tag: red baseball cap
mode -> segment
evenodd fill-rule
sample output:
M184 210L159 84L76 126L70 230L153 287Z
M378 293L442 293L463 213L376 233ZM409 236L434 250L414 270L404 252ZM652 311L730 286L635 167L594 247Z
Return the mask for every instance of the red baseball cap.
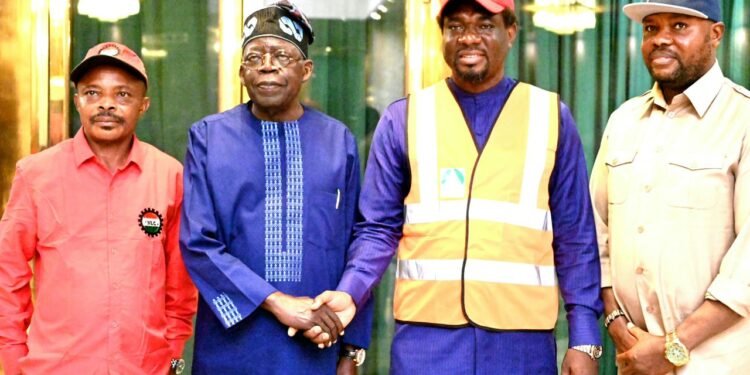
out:
M114 42L105 42L96 45L89 49L85 57L72 71L70 77L72 82L77 83L84 74L94 67L103 64L111 64L124 68L132 73L142 80L148 87L148 79L144 63L141 59L133 50L122 44Z
M500 13L506 8L514 11L515 7L514 0L473 0L488 11L494 14ZM446 5L453 0L441 0L441 5L440 10L437 16L438 21L441 21L443 11Z

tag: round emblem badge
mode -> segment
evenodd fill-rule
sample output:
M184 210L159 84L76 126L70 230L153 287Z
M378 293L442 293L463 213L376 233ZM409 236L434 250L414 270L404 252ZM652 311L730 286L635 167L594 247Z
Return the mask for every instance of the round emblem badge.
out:
M156 210L152 208L147 208L140 212L138 223L141 229L144 233L150 237L154 237L158 236L161 232L163 227L163 218L160 213Z
M119 49L115 46L107 46L102 49L99 52L100 55L112 56L116 56L120 53Z

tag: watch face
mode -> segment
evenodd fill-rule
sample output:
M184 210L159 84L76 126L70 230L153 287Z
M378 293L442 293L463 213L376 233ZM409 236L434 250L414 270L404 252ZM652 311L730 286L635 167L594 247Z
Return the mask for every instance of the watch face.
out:
M670 362L676 366L682 366L688 363L689 359L689 355L687 350L685 346L679 343L667 343L665 347L665 356Z
M602 353L602 347L600 346L595 345L593 346L592 347L592 356L595 358L593 359L598 359L601 357Z
M363 349L358 349L360 350L356 350L356 353L355 362L357 366L361 366L364 362L366 358L366 351Z
M184 359L177 359L172 361L172 370L173 368L175 374L179 375L183 373L184 370L186 365Z

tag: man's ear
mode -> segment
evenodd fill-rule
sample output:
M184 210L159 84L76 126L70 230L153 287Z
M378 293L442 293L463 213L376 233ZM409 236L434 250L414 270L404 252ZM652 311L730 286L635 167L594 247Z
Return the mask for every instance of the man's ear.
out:
M505 29L508 31L509 47L511 47L517 36L518 30L518 23L513 23L513 24Z
M150 107L150 98L148 97L144 97L143 99L139 113L139 118L143 116L147 111Z
M308 59L303 61L303 65L304 73L302 78L302 82L305 82L309 80L312 76L314 68L314 64L312 60Z
M245 73L245 68L243 64L240 64L238 71L239 78L242 80Z
M80 101L81 99L76 91L73 97L73 100L72 100L76 109L79 113L81 112L79 100Z
M711 45L715 50L719 45L723 37L725 30L725 26L723 22L716 22L711 25L710 34Z

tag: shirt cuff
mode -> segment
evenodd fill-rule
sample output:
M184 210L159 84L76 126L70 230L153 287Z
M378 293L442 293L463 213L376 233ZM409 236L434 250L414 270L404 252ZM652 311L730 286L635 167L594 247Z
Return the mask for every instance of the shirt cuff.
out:
M4 347L0 352L0 363L6 375L12 375L21 374L20 366L19 361L28 354L28 347L24 344L22 345L12 345Z
M345 339L343 340L343 344L345 345L349 345L353 346L357 348L367 349L369 344L366 339L357 338L353 337L349 337L347 338L348 335L344 335Z
M263 304L269 296L278 291L272 285L264 281L255 285L253 290L249 291L252 295L245 295L241 290L235 292L234 299L226 293L221 293L214 297L210 302L211 308L215 315L220 321L222 325L225 329L229 329L253 314L257 309L261 308Z
M354 302L358 309L361 307L367 296L367 289L363 282L362 282L357 278L353 275L353 272L345 272L336 289L338 291L345 292L351 296Z
M750 287L743 282L739 282L723 275L719 273L708 289L708 293L712 295L720 302L724 304L738 314L746 319L750 314Z
M601 338L601 334L597 314L592 310L582 306L576 306L567 314L569 329L569 347L581 345L602 345Z

